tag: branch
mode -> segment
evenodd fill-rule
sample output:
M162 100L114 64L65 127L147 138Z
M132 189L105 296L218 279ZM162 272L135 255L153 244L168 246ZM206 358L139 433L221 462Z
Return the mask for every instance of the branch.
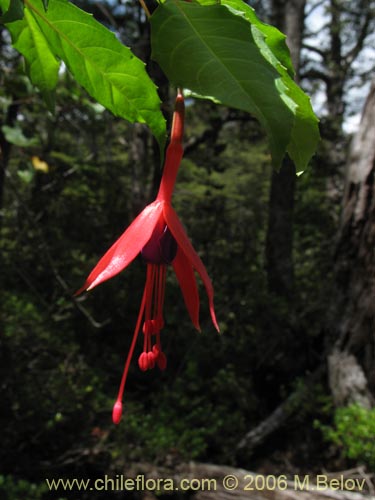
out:
M48 249L45 248L46 256L56 280L64 291L67 297L72 301L75 306L86 318L93 327L99 329L105 326L111 322L111 318L108 318L102 322L96 321L86 308L81 305L80 301L83 300L71 295L71 287L69 287L65 281L58 272L53 261Z
M312 5L310 9L305 12L305 19L306 19L313 13L316 8L320 7L320 6L325 4L326 0L321 0L316 3L317 4Z
M241 450L246 448L246 452L251 452L258 446L271 434L284 424L287 419L293 413L291 403L294 395L293 393L281 404L264 420L254 428L249 431L242 439L237 446L237 450Z
M245 113L242 114L232 110L228 110L225 116L212 120L211 127L207 129L201 134L197 136L192 136L187 142L184 147L185 156L187 156L193 152L202 144L216 144L218 137L224 125L229 122L250 122L257 123L257 120L250 116L249 114Z
M43 254L46 259L53 274L56 280L64 291L66 295L80 312L83 314L93 327L97 328L101 328L107 325L111 321L109 318L101 322L95 320L86 308L80 304L80 300L72 296L72 291L71 289L59 273L56 266L40 228L20 195L12 179L10 172L6 169L5 173L8 182L18 202L24 211L27 220L36 231L37 238L39 238L40 246L43 250ZM35 287L30 285L30 283L21 274L21 276L32 290L35 294Z
M104 5L100 2L99 1L96 5L97 8L101 11L105 18L107 18L113 28L117 31L118 31L118 25L112 14L108 9L106 5Z
M369 27L372 16L369 8L366 13L366 16L361 29L356 43L354 46L343 58L345 62L345 66L348 68L354 61L362 50L364 42L366 38L369 33Z
M324 72L317 69L310 69L304 72L301 72L300 77L300 79L321 80L328 84L330 83L330 76L325 73Z
M215 143L218 136L226 120L224 119L216 119L214 126L207 129L200 135L191 137L185 145L184 150L186 156L190 154L200 146L198 145L204 144Z
M299 384L296 390L289 395L287 399L283 402L264 420L254 428L249 431L242 439L237 446L236 452L246 448L246 452L251 452L258 446L264 442L267 437L281 427L287 419L291 417L295 411L299 409L303 400L310 391L312 384L313 386L326 370L326 366L323 362L318 368L307 377L302 384Z
M302 46L302 48L309 50L318 54L325 60L327 56L327 51L326 51L315 46L311 45L307 43L303 43Z
M306 38L315 37L321 35L322 31L325 30L329 29L331 25L330 21L328 21L325 23L320 27L314 30L306 30L304 36Z

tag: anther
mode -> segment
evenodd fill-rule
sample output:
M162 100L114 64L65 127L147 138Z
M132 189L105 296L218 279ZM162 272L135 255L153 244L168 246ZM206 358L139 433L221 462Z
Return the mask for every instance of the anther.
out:
M149 360L148 356L146 352L142 352L140 356L139 357L138 362L139 368L143 371L147 371L149 368Z
M164 371L166 369L167 365L167 359L165 354L163 353L165 352L160 351L157 358L156 362L160 370Z
M150 350L147 354L148 362L148 368L150 369L154 368L155 364L155 356L153 352L151 351Z

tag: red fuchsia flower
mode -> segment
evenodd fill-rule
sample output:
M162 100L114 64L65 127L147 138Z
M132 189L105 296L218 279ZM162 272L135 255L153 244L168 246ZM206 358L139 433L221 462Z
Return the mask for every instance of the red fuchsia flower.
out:
M115 425L120 422L122 414L122 399L129 368L141 326L144 335L143 350L138 360L139 368L144 371L153 368L156 364L162 371L166 368L167 360L161 346L160 333L164 325L163 312L167 265L172 264L183 295L184 301L193 324L199 331L199 296L194 271L198 272L204 284L208 296L210 313L215 329L220 330L216 319L213 298L213 287L204 265L192 245L178 217L171 204L171 200L179 166L183 155L182 141L184 124L184 98L179 90L176 100L171 133L171 140L166 152L166 157L159 191L155 201L145 207L125 231L99 261L88 277L84 285L77 293L91 289L121 272L140 254L147 264L147 275L140 309L132 341L125 364L117 399L113 408L112 418Z

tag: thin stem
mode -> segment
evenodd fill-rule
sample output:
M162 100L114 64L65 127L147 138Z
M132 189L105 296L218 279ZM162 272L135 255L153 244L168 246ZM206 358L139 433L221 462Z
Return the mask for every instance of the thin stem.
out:
M139 0L140 4L144 11L148 19L151 17L151 14L147 6L144 1L145 0Z

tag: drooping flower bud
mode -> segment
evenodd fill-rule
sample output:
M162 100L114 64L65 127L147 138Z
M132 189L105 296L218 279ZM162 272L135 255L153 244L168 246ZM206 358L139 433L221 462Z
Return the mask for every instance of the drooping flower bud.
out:
M116 425L120 423L122 416L122 402L118 400L117 400L113 407L112 416L113 423L116 424Z

